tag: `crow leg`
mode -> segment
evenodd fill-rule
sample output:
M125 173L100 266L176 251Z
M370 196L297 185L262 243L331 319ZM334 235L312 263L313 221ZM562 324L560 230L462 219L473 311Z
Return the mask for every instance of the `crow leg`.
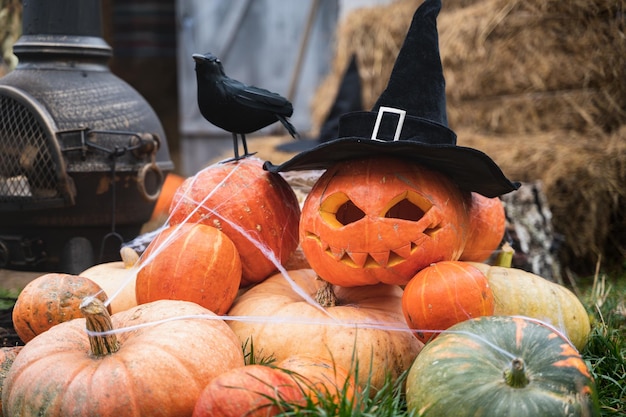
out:
M234 160L236 160L240 159L239 155L238 142L237 134L233 132L232 134L234 151Z
M245 157L249 155L248 151L247 144L245 136L245 134L241 134L243 148L244 154L243 156Z
M244 153L245 154L241 157L244 158L256 154L256 152L254 152L250 153L248 150L245 134L241 134L242 142Z
M239 152L238 138L238 134L232 132L233 143L234 157L221 162L227 162L236 161L247 157L255 154L257 152L249 153L248 151L245 134L241 134L242 144L244 153L241 156Z

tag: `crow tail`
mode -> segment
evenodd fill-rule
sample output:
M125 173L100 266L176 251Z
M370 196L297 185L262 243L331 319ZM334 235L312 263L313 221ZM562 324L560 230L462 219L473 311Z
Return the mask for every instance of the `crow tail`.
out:
M300 139L300 136L293 125L290 122L287 118L281 115L276 115L276 116L291 136L295 139Z

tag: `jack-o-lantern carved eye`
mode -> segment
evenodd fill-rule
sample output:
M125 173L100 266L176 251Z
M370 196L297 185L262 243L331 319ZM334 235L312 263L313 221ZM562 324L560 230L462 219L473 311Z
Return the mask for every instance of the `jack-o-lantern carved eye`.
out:
M417 221L421 219L425 214L432 207L432 203L415 192L408 191L397 196L390 201L381 217L403 219L401 220Z
M335 228L339 228L358 221L365 217L366 213L353 202L345 193L337 192L327 197L320 205L320 215L329 226ZM379 215L382 218L397 219L416 222L420 220L431 209L433 205L430 201L414 191L407 191L398 195L389 201ZM439 226L433 226L423 232L430 235L440 228Z
M320 215L329 226L337 228L357 221L363 218L365 215L364 211L355 205L346 194L339 192L329 196L320 204Z
M382 214L382 217L399 219L416 222L423 218L426 213L433 207L433 204L426 198L415 192L408 190L392 199L387 206ZM437 231L441 229L441 225L437 224L426 228L423 233L431 236Z

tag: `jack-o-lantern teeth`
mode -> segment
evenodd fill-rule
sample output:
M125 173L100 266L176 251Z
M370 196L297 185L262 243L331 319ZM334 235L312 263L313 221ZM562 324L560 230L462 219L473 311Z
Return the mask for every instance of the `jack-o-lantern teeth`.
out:
M323 242L318 236L310 232L305 237L316 240L325 253L337 261L355 268L369 268L392 267L403 262L411 256L417 248L418 244L414 242L409 243L396 249L388 251L373 253L348 251L343 248L334 248Z
M344 252L340 258L336 258L336 260L354 268L379 268L392 267L405 261L411 253L417 246L413 244L406 245L410 254L403 253L402 255L394 251L375 253L351 252Z
M363 268L384 267L388 265L390 261L398 263L406 259L390 252L373 253L357 252L351 252L341 249L330 247L324 251L337 261L356 268Z

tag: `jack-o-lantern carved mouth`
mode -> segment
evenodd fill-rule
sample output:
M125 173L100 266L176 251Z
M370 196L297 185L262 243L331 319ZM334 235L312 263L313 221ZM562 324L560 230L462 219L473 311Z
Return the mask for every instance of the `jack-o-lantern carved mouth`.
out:
M433 238L442 227L437 216L427 216L428 212L433 209L432 203L419 194L411 191L407 191L393 198L376 216L369 216L362 210L344 193L335 193L325 199L320 206L319 213L323 221L331 230L337 239L337 232L342 233L343 228L352 226L351 235L358 239L362 239L366 237L358 234L358 222L376 221L381 230L395 230L387 235L389 241L384 243L387 247L382 250L360 250L356 248L368 246L372 249L377 245L358 242L349 245L344 243L340 246L334 245L323 239L318 233L307 231L305 238L314 240L319 245L320 249L335 260L353 268L386 268L395 266L409 259L418 249L425 239ZM381 236L375 236L380 247ZM400 228L406 229L406 233L400 232ZM402 234L412 237L401 238ZM344 236L347 240L348 233ZM402 238L402 242L397 241Z

